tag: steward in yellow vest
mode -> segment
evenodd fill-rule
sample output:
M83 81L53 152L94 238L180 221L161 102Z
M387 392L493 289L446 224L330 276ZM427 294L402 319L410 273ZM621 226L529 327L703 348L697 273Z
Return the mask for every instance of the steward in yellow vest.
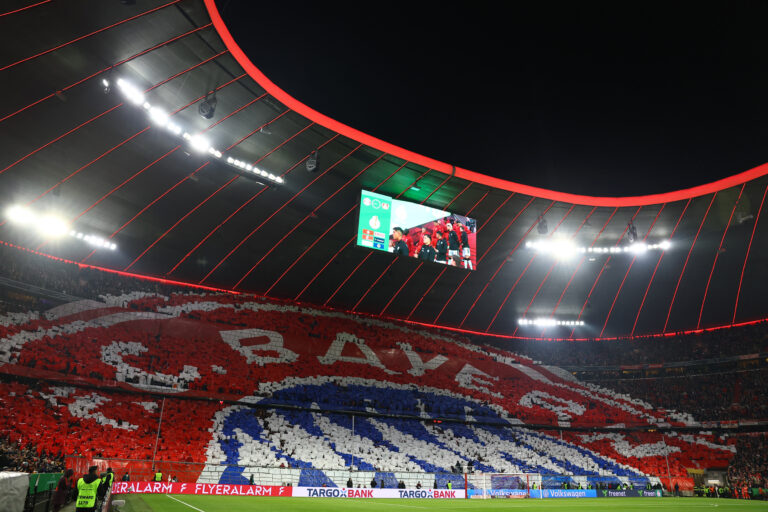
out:
M158 482L162 482L162 472L158 472L160 471L156 472L153 478L153 481Z
M77 483L77 489L78 493L75 505L76 507L76 512L90 512L94 511L96 505L98 489L102 482L97 475L98 466L90 466L88 474L80 478Z

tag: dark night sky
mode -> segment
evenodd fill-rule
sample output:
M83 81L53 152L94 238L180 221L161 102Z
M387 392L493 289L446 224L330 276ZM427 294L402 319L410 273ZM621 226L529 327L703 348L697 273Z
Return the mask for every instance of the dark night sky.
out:
M670 3L615 3L611 6L565 7L558 3L506 3L463 2L463 8L435 3L401 3L256 2L219 1L221 11L235 38L256 65L279 86L304 103L344 123L405 148L462 167L527 184L590 195L631 195L675 190L725 177L768 161L768 30L768 2L691 3L670 8Z

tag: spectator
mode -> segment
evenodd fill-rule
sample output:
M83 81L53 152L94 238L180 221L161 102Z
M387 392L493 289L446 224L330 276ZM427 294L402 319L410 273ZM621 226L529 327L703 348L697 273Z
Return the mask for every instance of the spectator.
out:
M71 479L74 473L73 469L67 469L66 471L59 480L52 499L52 508L53 512L58 512L67 501L73 488Z

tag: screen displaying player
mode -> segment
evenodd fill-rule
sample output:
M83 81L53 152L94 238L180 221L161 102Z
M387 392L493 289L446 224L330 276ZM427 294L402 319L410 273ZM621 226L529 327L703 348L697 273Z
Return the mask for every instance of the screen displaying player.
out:
M357 239L357 244L361 246L393 253L398 256L417 258L422 260L471 270L475 269L477 256L476 243L476 234L477 224L475 219L423 205L399 200L377 193L364 190L361 193L360 212Z

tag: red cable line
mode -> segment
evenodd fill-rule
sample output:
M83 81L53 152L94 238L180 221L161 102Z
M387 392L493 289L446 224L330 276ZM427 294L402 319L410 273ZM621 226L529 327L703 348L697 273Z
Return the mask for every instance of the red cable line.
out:
M150 48L144 50L112 65L102 69L92 74L43 97L19 109L0 118L0 123L44 101L54 97L59 93L65 92L70 89L88 80L113 69L136 58L184 37L212 26L212 23L199 27L160 43Z
M126 184L158 162L165 158L180 148L182 146L178 145L130 177L125 180L71 220L70 222L74 222ZM150 128L149 125L142 130L131 136L90 162L80 168L26 204L32 204L47 194L55 188L59 186L81 171ZM251 102L205 128L202 132L206 132L223 121L252 103ZM174 115L183 110L202 98L201 96L178 108L169 115ZM217 88L219 90L237 80L236 78ZM89 258L96 250L95 248L83 261ZM41 248L48 242L43 242L37 249ZM113 238L117 232L114 232L109 238ZM265 93L257 99L263 98L267 94ZM0 227L5 223L1 222Z
M376 138L343 124L308 107L281 89L266 77L263 72L256 67L235 41L223 20L216 5L216 0L204 0L204 4L220 37L231 51L233 57L250 76L280 102L306 118L314 121L330 130L389 154L458 178L470 180L498 189L516 192L544 199L591 206L624 207L644 205L648 206L671 202L705 195L749 181L768 174L768 164L764 164L748 171L714 182L682 190L660 194L631 197L598 197L564 193L524 185L462 169L413 152Z
M27 202L28 205L34 203L58 187L62 185L78 174L82 171L131 141L137 137L150 129L150 126L146 127L120 142L106 151L75 170L53 185L43 192L39 194L33 199Z
M207 290L232 295L240 295L240 293L235 291L207 286L202 286L195 284L186 282L170 280L162 278L146 275L125 272L118 270L91 265L66 259L19 246L0 240L0 244L25 252L34 254L51 260L74 265L81 269L90 269L131 278L144 281L156 282L169 285Z
M355 267L345 278L342 282L331 295L329 298L324 301L324 305L327 305L329 301L331 301L343 286L373 253L373 251L369 251L366 255ZM345 247L355 240L353 237L344 247ZM329 263L335 259L335 255L329 262Z
M224 289L198 285L193 283L178 281L147 275L124 272L117 270L81 263L22 247L0 240L0 244L22 251L35 254L56 261L76 265L80 268L86 268L136 279L183 287L195 288L240 296L240 292ZM484 336L491 336L495 338L546 341L611 341L636 339L631 337L585 338L568 339L564 338L539 338L515 336L500 334L493 334L447 326L405 320L384 316L383 320L402 321L408 324L440 329L467 334L472 334ZM737 323L727 324L694 330L682 331L682 335L698 334L726 329L758 324L768 321L768 317ZM654 338L665 338L677 335L677 333L652 333L654 334L643 335L641 339Z
M463 286L465 281L469 278L470 274L469 272L466 272L463 279L459 282L459 286L456 287L451 294L451 295L445 303L440 311L435 318L434 322L437 322L445 309L450 303L456 295L461 287ZM494 217L501 207L507 203L515 194L513 191L493 212L489 218L477 229L478 234L482 228ZM523 213L528 206L532 203L535 198L536 197L532 197L524 207L520 210L512 221L513 222L519 217L521 213ZM487 249L483 254L477 261L479 267L480 262L488 253ZM507 224L507 228L511 225ZM495 238L498 240L498 237ZM506 232L506 227L505 230Z
M112 194L154 165L179 149L182 145L178 145L166 153L126 179L107 193L94 203L75 217L72 219L72 223L95 207ZM267 95L265 94L253 101L250 102L232 113L204 129L201 133L206 132L219 123L260 99ZM196 99L170 114L173 115L193 104L198 100ZM141 133L150 127L148 127L138 133ZM65 181L69 177L61 182Z
M357 237L353 237L344 244L338 252L334 253L334 256L330 258L316 274L315 274L294 299L297 300L308 288L317 278L330 264L335 258L336 255L342 251L354 241Z
M716 191L712 196L712 197L692 243L685 260L683 267L679 276L669 308L662 332L666 332L671 313L681 281L687 266L691 254L701 230L705 222L711 207L717 195Z
M423 262L422 260L416 268L402 284L395 294L389 300L380 314L383 314L384 312L389 306L394 299L400 292L410 280L419 268L421 268ZM451 178L450 174L441 182L439 186L432 191L420 204L424 204L436 191L440 189L447 180ZM445 211L461 194L469 185L469 183L450 203L443 208ZM372 290L373 286L377 283L374 283L369 289L368 291Z
M219 192L242 176L237 174L223 185L199 203L177 221L148 247L127 267L123 270L127 270L132 266L153 247L167 235L177 226L191 214L202 206ZM258 127L238 140L225 149L230 150L237 145L241 143L255 133L259 131ZM212 127L230 117L255 101L254 100L221 119L216 123ZM209 160L193 172L197 172L208 165L211 161ZM190 176L188 176L171 188L166 193L173 189ZM260 99L267 94L261 96L256 99Z
M630 272L638 256L635 254L632 259L616 293L610 307L600 334L601 338L602 337L613 310L621 291ZM659 210L644 237L643 241L647 240L654 226L667 203L664 203Z
M386 311L393 301L402 290L415 273L420 269L424 262L422 260L408 277L401 285L398 289L392 296L386 304L379 314L383 315L385 311Z
M102 28L76 38L70 41L28 57L4 66L0 68L0 72L12 67L52 52L79 41L133 20L179 2L181 0L174 0L167 3L125 19Z
M191 178L211 162L207 161L197 168L191 173L179 181L148 204L130 219L109 236L110 240L112 238L130 224L152 206L187 180ZM225 149L228 150L237 145L255 133L260 129L257 128L246 135ZM83 261L91 256L96 251L92 251ZM221 120L216 123L217 125Z
M314 242L307 247L272 284L265 293L267 296L274 287L304 256L338 224L351 213L358 208L358 204L356 203L344 214L338 219L320 235L316 237ZM373 190L374 191L387 181L406 165L408 163L405 162L377 185ZM309 286L309 282L304 288L305 289ZM385 155L383 153L379 159ZM373 165L373 163L368 166Z
M514 253L521 243L524 238L530 231L530 228L518 242L502 263L499 266L488 281L482 291L480 295L484 292L490 282L495 278L506 263L509 256ZM532 202L536 198L532 198L526 205L512 220L512 222L516 221L519 216ZM554 205L554 201L552 201L544 213L548 212L550 208ZM536 225L536 221L531 228ZM482 256L484 257L488 251ZM508 227L512 224L510 223ZM471 311L472 308L470 308L470 312ZM477 298L475 302L477 302ZM479 300L479 295L478 298ZM474 302L473 305L474 307Z
M727 233L735 212L743 193L746 183L743 183L740 189L738 197L735 202L728 220L728 222L725 227L710 271L701 305L696 328L700 328L703 311L712 277L719 255L722 250L725 237Z
M127 271L134 265L151 249L191 214L204 205L209 200L240 177L240 175L236 175L226 182L200 202L179 219L159 237L153 242L127 266L122 270Z
M382 278L393 265L397 261L398 257L393 257L390 262L384 270L384 271L380 272L378 276L365 292L358 300L352 308L351 311L355 311L360 304L365 298L368 294Z
M114 146L104 153L76 170L39 195L27 204L32 204L44 196L76 175L83 170L133 139L151 128L150 124L143 129ZM205 130L206 131L258 100L266 96L266 92L260 96L212 125ZM197 98L176 110L170 114L174 115L193 104L201 98ZM146 90L149 91L156 88L174 78L180 75L177 74L172 77L160 82ZM182 72L183 74L196 68L215 57L212 57Z
M165 275L169 275L175 271L179 266L219 229L224 225L247 205L257 198L262 193L269 188L263 187L253 195L216 226L175 264ZM253 163L252 165L256 165L286 143L305 131L315 123L309 124L271 150ZM270 124L280 117L290 111L287 110L268 123Z
M24 160L38 152L77 130L103 116L109 113L123 105L123 103L120 103L82 123L83 124L78 125L66 132L15 161L4 168L0 170L0 174L2 174Z
M344 285L368 258L372 255L374 251L369 251L367 255L363 259L347 276L324 303L325 306L339 291ZM399 198L416 183L431 172L431 169L428 169L423 173L414 181L399 193L395 198ZM341 250L334 254L330 260L326 264L321 271L325 269L341 252ZM342 250L352 243L356 238L356 236L350 239L342 248ZM314 280L318 276L315 276Z
M612 259L612 255L609 255L604 262L590 290L587 295L578 315L576 321L580 321L584 310L589 302L591 296L600 280L603 273ZM629 223L628 223L614 245L614 247L618 247L629 229ZM639 206L631 218L633 222L643 207ZM576 328L575 325L568 338L572 338Z
M165 196L188 179L189 179L206 166L210 162L206 162L191 173L182 179L148 204L110 235L109 239L113 238L126 227L147 210ZM240 75L220 86L215 90L218 90L240 79L245 75ZM87 261L97 251L94 248L86 257L81 260L81 262ZM242 138L234 144L228 147L228 149L234 146L255 132L255 131ZM207 128L207 130L217 125L225 119L221 119ZM196 99L195 102L205 96L204 95Z
M309 287L317 278L330 264L336 257L339 254L356 239L356 236L351 238L346 242L343 247L334 253L334 254L323 266L307 283L304 287L294 298L294 300L298 300L299 298ZM386 178L375 187L371 191L376 191L385 183L404 167L408 162L406 161ZM330 226L319 238L318 236L318 241L324 237L334 226ZM359 205L354 205L347 214L356 209ZM299 259L300 259L305 255L302 254ZM277 280L273 285L277 284ZM311 245L315 245L316 242Z
M733 314L732 323L735 323L741 288L745 270L755 232L766 197L768 193L768 184L767 184L761 201L751 234L750 239L741 272Z
M486 220L478 229L479 232L495 215L515 194L515 192L512 192L503 202L499 204L496 208Z
M569 288L578 271L588 257L583 256L568 281L553 309L550 316L554 317L559 306L566 292ZM590 247L594 247L600 237L614 216L618 211L618 207L616 207L606 221L590 245Z
M180 148L182 146L178 145L173 148L144 167L123 181L118 185L105 194L90 206L73 218L71 222L74 222L90 211L108 197L119 189L154 165L168 156Z
M124 105L122 102L84 122L36 149L22 157L0 170L0 174L2 174L19 163L25 160L38 152L88 124ZM162 81L146 90L145 92L150 91L159 86L185 73L190 71L226 52L221 52L167 79ZM246 76L244 74L240 76Z
M560 260L556 259L551 265L537 289L533 295L521 318L525 318L539 292L548 280L549 277ZM591 215L597 208L593 207L589 214L584 219L573 233L570 238L574 239ZM554 230L556 231L559 226L565 219L565 216ZM572 205L568 213L569 213L574 209L575 205ZM513 335L515 335L519 326L516 326Z
M636 328L640 314L645 302L648 293L657 271L666 251L662 251L658 259L651 277L647 285L639 308L636 316L630 336L634 335L634 332ZM672 240L677 229L687 209L691 202L691 199L688 199L670 235L670 240Z
M225 261L257 231L275 215L296 198L300 194L327 172L326 170L309 183L286 202L282 204L279 208L263 221L247 235L218 262L198 283L201 283L208 279L211 275ZM307 155L297 162L282 175L284 175L290 172L302 162L311 156ZM318 150L328 144L339 136L338 134L334 134L333 136L321 145Z
M51 2L53 0L43 0L36 3L0 14L0 17L2 17L10 15L16 13L47 3Z
M345 188L373 165L382 159L386 153L381 153L376 159L365 167L360 171L345 182L342 186L338 188L319 205L315 208L300 221L296 224L275 243L270 248L237 282L233 288L236 289L244 279L248 277L259 264L265 259L286 239L308 219L314 214L331 199ZM334 168L339 164L345 160L361 147L362 143L330 167Z
M402 290L405 286L410 280L419 268L423 265L423 260L403 283L394 295L393 295L380 313L382 316L386 310L394 299ZM442 209L446 210L468 189L472 182L468 182L464 189L447 205ZM438 189L434 189L433 193L437 190ZM428 199L432 194L426 198Z
M552 201L549 205L531 225L512 250L504 259L491 278L486 283L480 294L470 308L460 326L461 327L471 311L489 286L501 270L505 265L511 255L517 250L524 240L532 230L540 221L542 216L546 214L554 205L556 201ZM511 294L536 258L535 253L526 266L513 284L509 291L506 295L493 317L491 321L485 330L487 332L492 326ZM572 211L569 210L566 216ZM565 217L559 222L562 223Z
M393 256L392 260L385 270L379 276L368 288L352 309L353 312L358 306L371 291L389 269L399 258ZM422 205L452 177L449 175L426 197L421 201L418 204ZM404 189L403 193L406 191Z
M429 293L434 286L443 274L444 274L448 267L446 265L440 272L427 289L420 297L415 306L411 310L405 320L409 320L423 300ZM489 193L487 190L482 196L473 206L465 216L469 217L471 213Z
M549 206L533 224L521 238L512 250L504 259L490 279L487 281L480 294L466 314L460 325L462 327L470 313L480 298L501 270L506 264L511 256L516 251L533 228L549 210L554 204L554 200ZM491 325L498 314L511 293L526 273L529 268L537 258L537 254L535 252L513 285L493 319ZM553 236L560 226L566 219L576 206L572 205L548 236ZM530 302L523 315L524 318L533 301L546 280L545 277ZM486 329L486 331L490 329L490 324ZM518 329L515 329L514 335Z
M591 210L581 223L577 229L574 233L571 238L575 238L582 228L593 214L596 210L598 208L593 206ZM548 276L545 276L544 282L548 280ZM528 309L526 309L526 313L524 313L523 317L527 313ZM563 298L561 293L560 300ZM556 264L560 262L555 262ZM531 304L529 304L530 309ZM517 327L516 329L515 333L517 331ZM551 314L554 315L554 312ZM559 300L558 303L559 306Z

